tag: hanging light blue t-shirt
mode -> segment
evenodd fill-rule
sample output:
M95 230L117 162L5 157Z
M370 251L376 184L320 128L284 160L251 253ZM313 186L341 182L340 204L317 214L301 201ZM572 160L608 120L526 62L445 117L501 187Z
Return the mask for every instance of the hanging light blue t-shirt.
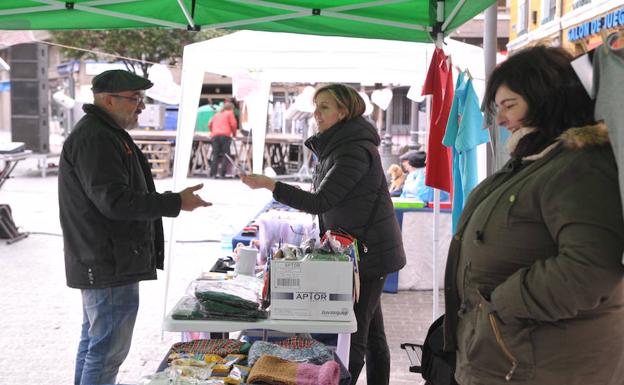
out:
M410 172L406 177L400 197L403 198L415 198L426 203L433 202L433 196L434 192L433 189L425 184L425 168L423 167ZM451 198L448 192L440 190L440 202L448 201Z
M452 230L454 234L466 199L471 191L478 184L477 167L477 158L476 147L480 144L489 142L488 130L483 128L483 116L480 110L480 102L472 84L472 79L465 79L464 73L460 73L457 80L457 84L444 138L442 142L445 146L452 148L453 195L452 214Z

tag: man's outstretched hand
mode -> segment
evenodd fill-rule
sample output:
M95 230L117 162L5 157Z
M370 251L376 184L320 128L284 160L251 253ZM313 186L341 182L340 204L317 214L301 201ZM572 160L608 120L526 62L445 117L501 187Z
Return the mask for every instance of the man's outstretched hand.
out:
M181 204L181 210L186 211L192 211L199 207L207 207L212 205L212 203L204 201L201 197L194 193L204 187L202 183L194 186L188 187L180 192Z

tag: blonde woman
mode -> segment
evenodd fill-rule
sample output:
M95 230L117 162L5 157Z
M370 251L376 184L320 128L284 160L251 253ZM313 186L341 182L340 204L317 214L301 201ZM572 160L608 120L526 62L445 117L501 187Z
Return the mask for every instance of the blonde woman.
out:
M367 370L367 382L371 385L389 384L390 366L390 354L385 335L380 298L387 274L400 269L406 264L400 229L396 220L378 150L380 138L375 127L362 117L365 107L364 101L355 89L341 84L330 84L318 89L314 96L315 111L314 116L320 132L306 140L305 145L317 155L318 161L313 182L313 192L307 192L261 175L242 176L242 181L253 189L266 188L273 192L274 199L302 211L319 215L321 234L328 230L339 230L350 234L366 245L367 252L360 248L360 268L361 290L359 302L353 306L359 329L351 337L349 370L352 377L352 384L356 383L365 361Z

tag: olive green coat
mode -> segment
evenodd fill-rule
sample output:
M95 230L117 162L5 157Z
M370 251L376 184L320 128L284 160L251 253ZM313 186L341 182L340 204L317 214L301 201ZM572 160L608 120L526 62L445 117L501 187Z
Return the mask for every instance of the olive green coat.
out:
M470 195L450 247L445 277L446 299L445 350L457 352L456 380L462 385L517 384L562 385L618 385L624 383L624 268L622 261L624 246L624 228L615 161L604 126L592 126L567 130L554 146L534 160L512 161L482 183Z

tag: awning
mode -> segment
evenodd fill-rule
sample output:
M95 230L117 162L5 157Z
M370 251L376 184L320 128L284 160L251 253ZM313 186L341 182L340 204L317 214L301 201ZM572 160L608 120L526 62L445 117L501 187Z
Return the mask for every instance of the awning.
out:
M361 37L418 42L432 42L431 33L441 31L446 35L491 5L496 0L448 0L444 1L424 0L243 0L79 0L72 1L58 0L2 0L0 4L0 30L112 29L127 28L145 28L152 27L192 29L208 28L239 29L334 36ZM436 22L437 3L444 4L444 22Z

